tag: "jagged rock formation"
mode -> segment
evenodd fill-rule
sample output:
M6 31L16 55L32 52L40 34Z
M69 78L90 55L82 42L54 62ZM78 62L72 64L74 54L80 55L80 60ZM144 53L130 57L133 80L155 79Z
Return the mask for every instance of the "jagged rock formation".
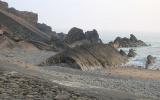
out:
M146 64L145 68L147 69L151 66L156 62L156 57L154 57L150 55L148 55L147 58Z
M122 56L127 56L127 55L121 48L119 52Z
M85 32L85 36L87 40L88 40L92 43L102 43L101 38L100 40L99 35L97 31L97 30L94 29L93 31L89 31Z
M147 46L147 44L146 43L142 41L137 39L132 33L130 36L130 38L123 37L125 38L118 37L113 41L115 42L111 42L109 43L112 47L116 48L127 47L136 47L143 46Z
M77 41L80 41L85 39L85 36L83 30L75 27L71 29L68 33L65 39L65 42L69 44L71 44Z
M67 35L63 35L63 37L61 33L61 35L62 39L61 37L62 40L64 37L64 42L70 46L71 47L73 47L85 44L91 44L98 43L102 43L101 39L99 38L99 34L98 33L95 29L92 31L88 31L84 33L83 30L75 27L73 27L68 33Z
M137 55L135 51L136 50L130 49L128 55L128 57L135 57Z
M98 100L98 98L80 93L81 92L77 93L70 90L66 87L43 79L37 77L33 77L17 73L8 72L4 72L0 71L0 100Z
M119 65L126 62L127 61L127 57L123 56L115 49L108 45L100 44L88 44L84 45L78 46L74 48L71 48L55 56L49 58L44 62L40 65L47 65L64 64L68 65L68 67L80 69L85 70L99 69L112 67L118 65Z

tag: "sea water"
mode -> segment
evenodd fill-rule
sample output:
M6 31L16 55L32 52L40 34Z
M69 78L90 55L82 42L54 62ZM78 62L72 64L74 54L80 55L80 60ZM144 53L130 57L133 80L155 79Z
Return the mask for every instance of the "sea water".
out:
M152 46L137 47L129 48L120 48L123 50L127 53L128 53L129 49L134 49L137 54L136 57L132 58L130 58L128 64L127 62L126 66L145 67L147 58L148 55L152 55L152 56L156 57L156 63L152 66L151 66L152 68L150 69L160 69L160 34L157 33L153 34L149 33L151 34L146 33L140 34L136 33L138 34L135 34L136 37L141 40L145 42L150 45ZM111 35L108 34L109 36L108 35L109 39L108 37L107 39L107 33L105 38L102 39L105 41L107 40L107 42L112 40L112 41L118 36L113 34ZM123 33L121 34L119 34L117 35L121 37L125 36L128 37L129 37L129 33L124 35Z
M138 67L138 66L145 67L148 54L149 55L153 55L151 56L156 57L156 63L152 66L151 66L152 68L150 69L156 69L160 68L160 42L147 42L147 44L151 44L151 46L140 47L130 48L120 48L123 50L127 53L128 53L129 49L134 49L137 54L136 57L132 58L130 58L128 63L125 65L129 66L133 66Z

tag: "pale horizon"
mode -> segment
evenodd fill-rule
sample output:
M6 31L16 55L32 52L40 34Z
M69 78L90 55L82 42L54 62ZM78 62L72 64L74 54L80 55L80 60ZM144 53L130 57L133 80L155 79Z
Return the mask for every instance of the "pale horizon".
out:
M19 10L31 11L34 12L38 13L39 17L39 22L48 24L48 25L52 27L53 31L62 32L68 32L69 29L73 27L78 27L87 30L97 29L98 31L109 32L137 32L149 34L150 33L154 33L159 34L160 32L160 1L158 0L131 0L133 1L127 0L66 0L68 1L60 0L47 0L43 1L31 0L2 0L8 2L10 7L13 7ZM100 33L103 34L105 33Z

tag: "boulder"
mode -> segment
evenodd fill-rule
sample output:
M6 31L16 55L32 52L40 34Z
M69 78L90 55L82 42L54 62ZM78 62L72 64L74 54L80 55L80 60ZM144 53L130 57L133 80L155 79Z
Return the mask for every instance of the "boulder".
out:
M119 51L122 56L127 56L127 55L121 48L120 51Z
M147 58L146 64L145 68L148 69L148 67L153 65L156 61L156 57L154 57L150 55L148 55Z
M128 57L135 57L136 55L135 50L131 49L130 48L128 55Z
M80 29L75 27L71 29L68 33L65 39L65 42L69 44L71 44L77 41L80 41L85 39L85 35L82 29Z
M41 64L39 65L46 65L48 66L65 64L69 65L65 67L70 67L76 69L85 70L83 71L90 70L99 69L108 68L123 64L124 63L128 61L128 58L126 56L122 56L119 52L119 51L115 49L108 45L103 44L99 43L101 44L87 44L83 45L68 49L65 51L60 53L55 56L49 58L44 62Z
M89 31L85 32L85 36L87 40L88 40L92 43L102 43L101 38L100 40L99 35L97 31L97 30L94 29L93 31Z

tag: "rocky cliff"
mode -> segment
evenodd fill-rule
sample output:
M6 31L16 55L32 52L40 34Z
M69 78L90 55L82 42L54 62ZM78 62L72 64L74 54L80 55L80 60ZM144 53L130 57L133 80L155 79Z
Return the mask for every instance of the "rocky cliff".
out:
M50 40L55 37L56 32L53 32L51 28L45 24L42 24L38 23L38 14L31 12L23 11L19 11L13 8L9 8L7 3L2 1L0 1L0 26L2 26L4 27L0 29L2 30L9 34L11 38L16 37L16 39L19 39L27 41L45 49L48 48L52 48L53 45L51 44L54 43ZM44 48L42 47L46 47ZM54 46L53 48L55 48Z
M14 8L10 8L8 7L8 3L1 1L0 2L0 9L2 9L8 12L9 13L11 13L17 16L22 18L30 23L30 24L35 25L36 25L36 24L38 21L38 14L31 12L25 11L21 11L17 10Z

